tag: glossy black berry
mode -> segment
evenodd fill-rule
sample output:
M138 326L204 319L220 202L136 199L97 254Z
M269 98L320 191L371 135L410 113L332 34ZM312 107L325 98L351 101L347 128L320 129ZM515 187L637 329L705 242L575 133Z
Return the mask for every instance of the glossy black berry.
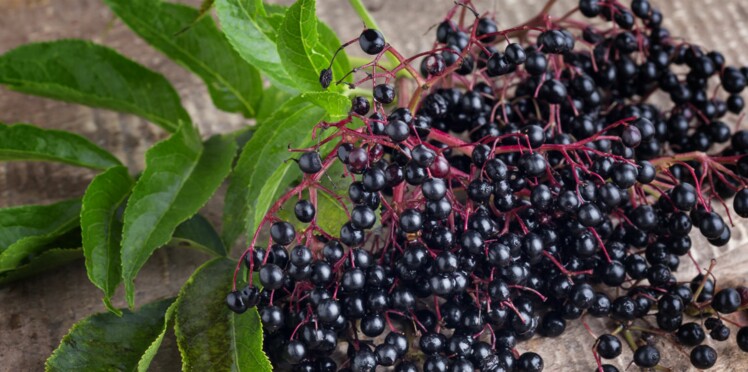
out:
M259 277L264 289L269 290L273 290L278 289L282 287L284 282L284 274L282 269L278 266L274 264L269 263L262 267Z
M596 349L597 353L603 358L608 359L613 359L618 357L622 352L622 345L620 341L616 336L609 334L605 334L598 337Z
M400 120L395 120L388 123L385 127L385 133L392 141L397 142L401 142L407 139L409 135L409 129L408 125L404 122Z
M748 327L741 327L738 332L736 338L738 347L744 352L748 352Z
M644 368L651 368L655 366L659 363L660 359L660 354L658 350L654 347L649 345L641 346L634 352L634 361L637 366Z
M695 346L703 342L706 336L704 331L700 324L692 322L688 323L685 323L679 327L675 334L679 342L684 345L689 346Z
M301 171L307 174L314 174L318 172L322 169L322 162L319 154L315 151L310 151L302 154L298 161L298 164Z
M370 104L368 100L364 97L360 96L357 96L351 99L351 110L355 113L362 116L368 114L370 108Z
M230 310L238 314L244 313L248 308L244 300L244 299L239 291L232 291L227 295L226 300L227 305Z
M373 92L373 96L376 102L384 104L389 104L393 102L395 98L395 89L392 85L386 84L379 84L374 87Z
M528 352L521 354L517 362L517 366L518 370L528 372L538 372L542 371L544 367L544 363L542 358L539 354L532 352Z
M306 355L307 351L306 347L303 342L297 340L290 341L286 346L284 355L288 361L292 364L296 364L302 361Z
M706 369L710 368L714 366L717 360L717 353L711 346L705 345L700 345L691 350L690 357L690 361L693 366L699 369Z
M385 45L385 41L383 36L378 30L372 29L365 29L361 34L359 38L359 45L364 52L368 54L373 55L380 53L384 49Z
M724 314L729 314L735 312L739 308L741 303L741 299L740 295L736 289L732 288L726 288L721 290L714 295L711 305L717 311Z
M297 202L294 207L294 212L297 219L301 222L307 223L312 221L315 215L315 208L313 204L307 200L303 199Z

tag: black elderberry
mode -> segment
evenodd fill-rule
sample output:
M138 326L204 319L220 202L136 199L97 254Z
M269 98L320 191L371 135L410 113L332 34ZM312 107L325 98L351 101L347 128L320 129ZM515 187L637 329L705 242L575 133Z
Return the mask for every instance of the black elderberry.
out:
M383 315L374 313L371 313L363 317L360 324L361 332L369 337L375 337L380 335L384 331L385 327L385 321Z
M301 341L295 340L291 340L286 346L284 355L288 361L292 364L297 364L303 360L307 353L306 346Z
M260 276L259 274L260 281L265 289L269 290L273 290L278 289L282 287L284 283L284 274L282 269L278 266L274 264L268 263L260 269Z
M385 338L385 344L392 346L398 356L400 357L404 356L407 352L409 347L409 342L405 335L395 332L390 332Z
M439 333L427 333L422 335L419 341L420 348L424 353L429 354L435 354L440 352L445 349L447 341L445 336Z
M367 348L362 348L356 352L352 359L351 363L351 367L353 371L362 372L372 372L375 370L377 363L376 355L372 351Z
M719 237L723 232L726 227L722 218L717 213L713 212L708 212L701 215L699 223L699 228L702 234L708 239L715 239Z
M675 334L678 341L682 344L688 346L695 346L702 343L706 336L704 331L702 327L697 323L689 322L691 323L685 323L679 327Z
M284 317L283 312L279 307L275 306L268 306L260 309L260 317L263 326L263 330L268 333L273 333L282 327L284 324L285 317Z
M591 203L583 203L577 211L577 218L581 224L587 227L594 227L600 225L603 221L603 215L599 208L595 204Z
M398 143L403 141L407 139L409 135L409 129L408 125L404 122L400 120L395 120L388 123L385 127L385 134L393 141Z
M422 228L423 224L423 218L421 212L415 209L407 209L401 213L399 220L400 224L400 228L404 231L410 233L416 232Z
M546 171L547 167L547 161L540 153L534 152L520 156L518 162L518 166L521 171L526 175L530 177L539 177L543 175Z
M303 245L297 245L291 250L290 255L290 260L292 264L298 267L305 267L309 265L312 261L312 254L311 250L307 247Z
M270 234L274 242L283 245L288 245L294 240L296 236L294 228L290 223L284 221L274 222L271 226Z
M298 164L301 171L307 174L314 174L318 172L322 169L322 162L319 154L315 151L310 151L302 154L298 161Z
M633 148L638 147L642 140L642 135L639 129L635 126L627 126L623 131L621 135L621 140L625 146Z
M361 230L354 227L350 221L341 227L340 232L340 241L349 246L356 246L364 242L364 232Z
M649 161L645 160L641 160L636 164L639 166L638 171L637 177L637 181L643 184L649 184L655 179L656 175L656 171L653 165Z
M622 345L620 341L616 336L609 334L604 334L598 337L596 349L597 353L604 359L613 359L618 357L622 352Z
M626 163L619 163L614 166L612 173L612 179L614 183L618 186L623 189L627 189L632 186L636 183L638 174L637 169L633 165Z
M536 51L531 52L527 53L525 65L525 68L530 75L536 76L540 75L546 72L548 62L544 54Z
M724 341L728 339L731 333L730 328L724 325L718 325L713 328L710 332L710 337L716 341Z
M660 354L658 350L654 347L649 345L639 347L634 354L634 361L637 366L644 368L651 368L655 366L659 363L660 359Z
M373 96L376 102L384 104L389 104L393 102L395 98L395 89L392 85L386 84L379 84L374 87L373 92Z
M742 351L747 352L748 352L748 327L741 327L738 332L737 335L736 340L737 338L737 344Z
M248 308L243 297L239 291L232 291L227 295L226 300L227 305L231 311L240 314L245 312Z
M556 337L561 335L565 331L566 327L566 322L560 314L560 313L553 311L547 313L543 318L539 326L539 333L546 337Z
M385 45L385 41L383 36L378 30L372 29L365 29L361 34L359 38L359 45L364 52L368 54L373 55L380 53L384 49Z
M740 295L736 289L732 288L726 288L721 290L714 295L711 305L717 311L724 314L729 314L735 312L739 308L741 303L741 299Z
M357 96L352 99L351 104L351 110L355 113L362 116L368 114L370 108L370 104L368 100L364 97L360 96Z
M602 9L601 5L600 5L599 1L595 0L579 0L579 8L583 15L590 18L595 17L599 15Z
M615 299L612 304L611 311L614 318L621 320L631 320L635 319L636 315L636 302L631 298L627 296L623 296Z
M315 215L315 208L313 204L307 200L302 199L297 202L294 207L294 212L297 219L301 222L307 223L312 221Z
M717 352L711 347L707 345L700 345L691 350L690 356L690 361L693 366L699 369L706 369L710 368L716 364L717 358Z
M541 356L533 352L528 352L521 354L517 361L517 366L518 370L526 372L539 372L543 370L544 366L543 360Z
M559 81L555 79L549 79L543 83L539 92L541 98L546 100L552 104L560 104L564 102L567 96L567 90L565 86Z

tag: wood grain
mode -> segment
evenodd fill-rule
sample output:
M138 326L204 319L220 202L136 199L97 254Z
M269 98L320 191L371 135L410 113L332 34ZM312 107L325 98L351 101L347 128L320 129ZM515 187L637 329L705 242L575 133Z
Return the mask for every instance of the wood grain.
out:
M249 123L238 116L219 112L212 107L207 92L198 79L151 48L131 32L98 0L0 0L0 53L27 42L67 38L86 38L105 44L163 74L174 83L188 111L205 135L237 129ZM92 313L104 311L100 292L88 281L81 261L53 272L0 289L0 371L39 371L46 358L74 322ZM133 169L142 169L144 150L166 135L159 128L133 116L27 96L0 89L0 122L27 122L41 127L70 130L83 135L111 151ZM748 2L741 0L652 0L666 15L665 24L673 34L701 44L718 46L731 64L748 64ZM80 195L93 176L92 172L68 166L19 162L0 164L0 206L49 202ZM429 28L438 23L453 1L449 0L364 0L390 41L406 55L429 48L433 37ZM144 267L137 281L139 304L174 295L189 275L206 257L200 253L162 248ZM560 339L537 338L520 346L521 350L539 351L545 357L546 371L592 371L595 363L589 350L594 340L576 321ZM718 272L722 284L746 284L748 271L745 223L740 221L741 227L734 229L733 244L717 249L700 240L695 244L699 262L704 266L711 257L719 257ZM500 26L506 27L522 22L543 6L543 0L480 0L476 2L479 11L496 11ZM318 0L319 15L341 35L355 37L363 26L344 0ZM718 365L712 370L729 371L748 371L748 357L735 349L733 336L729 342L715 345L720 351ZM172 338L168 337L151 370L179 371L179 357ZM666 350L662 364L676 371L688 371L687 352L666 343L661 346ZM220 215L220 197L206 207L207 216L217 223ZM575 5L575 0L559 0L555 9L558 15ZM632 357L629 350L613 363L623 370ZM696 271L684 261L681 279L690 279ZM593 331L600 332L604 326L591 321ZM120 293L116 305L125 306ZM200 0L190 0L195 6Z

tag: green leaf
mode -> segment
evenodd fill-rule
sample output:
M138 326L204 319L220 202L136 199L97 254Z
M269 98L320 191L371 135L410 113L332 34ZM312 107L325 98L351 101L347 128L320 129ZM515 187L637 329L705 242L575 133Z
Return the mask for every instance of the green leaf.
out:
M319 191L317 198L317 206L316 215L319 216L317 220L317 225L329 234L334 235L340 230L340 227L350 220L340 203L332 196L326 193ZM296 199L293 198L289 208L284 208L278 212L278 217L291 223L298 229L306 228L307 224L299 221L295 218L292 206Z
M58 40L60 41L25 44L0 56L0 84L4 84L16 91L139 115L169 131L176 130L180 122L189 123L190 117L181 105L179 96L169 82L162 76L128 59L109 48L80 40Z
M347 117L351 107L351 103L350 99L340 93L332 92L308 92L301 95L302 98L311 102L327 111L326 121L333 122L339 121Z
M290 100L293 96L287 92L280 89L272 85L264 90L256 116L257 125L261 125L269 117L280 107L286 102Z
M253 232L270 206L277 191L286 188L293 178L285 178L292 166L292 162L286 162L293 156L288 151L289 146L295 148L307 147L311 142L311 130L325 115L324 110L298 97L287 102L260 126L245 147L234 169L227 192L224 206L223 225L223 241L228 246L232 246L237 237L244 232ZM293 163L293 169L298 169Z
M175 320L175 332L185 371L235 371L258 372L272 371L272 367L262 348L263 336L260 319L255 307L242 314L235 314L225 306L225 296L230 290L235 261L222 258L217 258L205 264L197 270L183 287L178 297Z
M182 5L167 3L157 0L105 0L114 12L137 34L170 58L201 77L207 86L213 102L219 109L230 112L239 112L248 117L254 116L262 91L262 80L258 71L246 62L233 48L225 36L215 25L211 17L202 17L199 10ZM188 31L175 35L181 29L191 24Z
M174 315L176 307L176 302L173 302L167 309L165 315L163 326L161 332L151 344L143 353L137 365L137 372L144 372L148 371L149 366L159 349L166 333L174 324Z
M324 48L318 42L317 18L315 12L315 0L298 0L288 10L278 35L277 46L281 61L286 71L295 78L296 84L301 91L319 91L323 89L319 81L320 72L329 66L330 59L325 56Z
M319 42L322 46L321 50L328 62L331 60L335 52L341 45L341 43L336 34L330 27L320 20L318 20L317 30L319 38ZM332 69L335 82L351 71L351 66L350 61L345 51L341 50L335 58ZM342 81L353 82L353 73L345 77Z
M203 148L199 135L193 127L184 125L170 138L156 144L146 154L146 168L134 188L125 210L121 257L122 265L122 275L125 285L127 302L133 307L134 299L134 279L140 269L154 250L168 242L177 226L195 214L209 199L228 174L236 151L236 143L233 136L215 136L208 140Z
M188 25L184 27L176 33L175 32L174 36L178 36L183 33L189 30L194 24L203 19L207 15L211 13L209 12L213 5L215 0L203 0L200 5L198 9L198 14L196 18Z
M23 124L16 124L12 125L0 124L0 160L51 161L59 162L73 165L97 169L104 169L121 164L118 159L105 150L99 147L87 139L76 134L64 131L42 129L31 125Z
M226 249L219 235L207 219L200 214L196 214L189 219L178 226L174 232L170 243L169 244L176 247L189 247L194 248L215 256L226 256Z
M145 305L135 313L124 308L122 317L109 313L100 313L84 319L75 324L46 362L45 371L128 371L139 370L143 359L142 365L146 367L152 357L154 343L160 342L170 305L174 302L173 298Z
M33 257L27 264L18 267L10 271L0 272L0 286L19 280L24 279L61 266L83 257L82 253L82 249L67 249L53 248L45 251L38 255Z
M46 245L58 237L78 226L81 202L78 198L49 205L32 205L0 209L0 272L15 269L22 260L31 255L38 254Z
M89 185L83 198L80 218L82 234L83 249L86 260L86 269L90 281L104 292L104 303L108 309L115 312L120 311L113 307L110 300L121 280L120 244L122 235L122 224L117 215L118 208L123 204L132 189L134 182L130 176L126 167L119 166L111 168L95 177Z
M217 0L215 7L222 28L226 36L235 49L245 60L264 73L270 79L273 84L283 88L288 91L293 91L297 89L296 79L292 78L281 63L281 59L276 48L276 31L270 22L261 0Z

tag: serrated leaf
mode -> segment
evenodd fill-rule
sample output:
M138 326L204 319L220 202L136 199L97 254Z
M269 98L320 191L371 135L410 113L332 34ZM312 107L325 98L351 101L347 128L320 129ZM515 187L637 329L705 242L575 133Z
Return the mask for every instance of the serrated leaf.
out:
M242 314L234 314L225 306L225 297L231 289L231 282L236 262L225 258L217 258L201 266L181 289L177 302L175 316L175 333L182 358L184 371L235 371L258 372L272 371L272 367L262 348L263 336L258 311L253 308Z
M159 341L163 336L163 330L169 307L175 300L169 299L145 305L135 313L123 308L121 317L111 313L100 313L84 319L75 324L46 362L45 371L131 371L140 370L141 362L146 353L155 353L154 342ZM147 368L150 359L142 363Z
M168 242L177 226L195 214L209 199L229 172L236 150L236 142L232 136L215 136L205 142L204 148L195 129L190 126L183 126L171 137L158 143L146 153L146 168L135 186L125 209L121 257L122 265L122 274L128 302L133 307L134 297L134 279L140 269L154 250Z
M323 53L329 64L329 60L331 60L335 52L341 45L341 43L336 34L330 27L320 20L318 20L317 30L320 44L323 48L319 48ZM345 50L341 50L335 58L332 69L335 81L342 79L346 82L353 82L353 74L348 75L344 78L343 78L351 69L350 61Z
M303 99L307 100L324 109L327 113L325 120L331 122L339 121L347 117L351 107L351 103L350 99L340 93L332 92L308 92L301 95Z
M47 161L59 162L79 166L97 169L104 169L121 164L118 159L105 150L99 147L84 137L65 131L42 129L28 124L16 124L12 125L0 124L0 160Z
M49 205L30 205L0 209L0 272L15 269L25 258L39 253L45 246L56 238L79 226L79 217L81 202L78 198Z
M138 35L173 60L201 77L207 86L212 99L217 108L230 112L239 112L248 117L254 116L262 91L262 80L257 70L246 62L232 47L225 36L216 26L211 17L201 17L209 10L210 4L203 4L206 8L202 13L198 10L184 5L168 3L157 0L105 0L112 10ZM190 24L189 29L177 35L174 34Z
M198 213L186 221L180 224L174 232L169 245L177 247L185 247L194 248L215 256L226 256L226 249L219 235L208 220Z
M256 116L257 125L262 125L268 117L269 117L280 107L286 102L290 100L293 96L287 92L272 85L264 90Z
M217 14L223 31L234 48L245 60L264 73L270 79L272 83L289 91L297 90L296 78L292 78L281 63L281 59L276 49L275 30L269 21L261 0L217 0L215 5Z
M121 280L120 246L122 234L122 224L117 215L117 211L130 193L135 182L130 176L126 167L118 166L111 168L95 177L88 187L83 198L80 218L82 235L83 249L86 260L86 269L90 281L104 292L104 302L108 309L115 312L119 311L113 307L110 300Z
M281 107L257 129L252 138L245 146L232 174L226 195L223 219L223 242L230 247L238 236L248 231L252 233L256 228L262 215L268 210L278 190L285 189L293 178L286 177L292 166L292 162L287 162L293 155L287 151L289 147L300 148L307 146L311 143L311 130L325 115L324 110L299 98L294 98Z
M284 20L278 33L277 46L283 66L288 73L295 78L297 87L303 92L324 90L319 81L320 72L328 67L331 60L325 57L324 48L318 43L319 39L317 25L317 18L315 12L315 0L298 0L286 11Z
M83 257L82 249L65 249L55 248L46 250L30 259L28 263L11 270L0 273L0 286L19 280L27 278L52 269L59 267Z
M143 353L137 365L137 372L144 372L148 371L150 364L157 353L160 347L166 332L174 326L174 315L176 307L176 300L167 308L165 315L163 325L161 332L151 344Z
M180 103L180 99L173 87L162 75L152 71L107 47L80 40L60 40L56 41L25 44L0 56L0 84L5 84L11 89L21 92L139 115L171 132L177 129L180 122L190 123L189 116Z

